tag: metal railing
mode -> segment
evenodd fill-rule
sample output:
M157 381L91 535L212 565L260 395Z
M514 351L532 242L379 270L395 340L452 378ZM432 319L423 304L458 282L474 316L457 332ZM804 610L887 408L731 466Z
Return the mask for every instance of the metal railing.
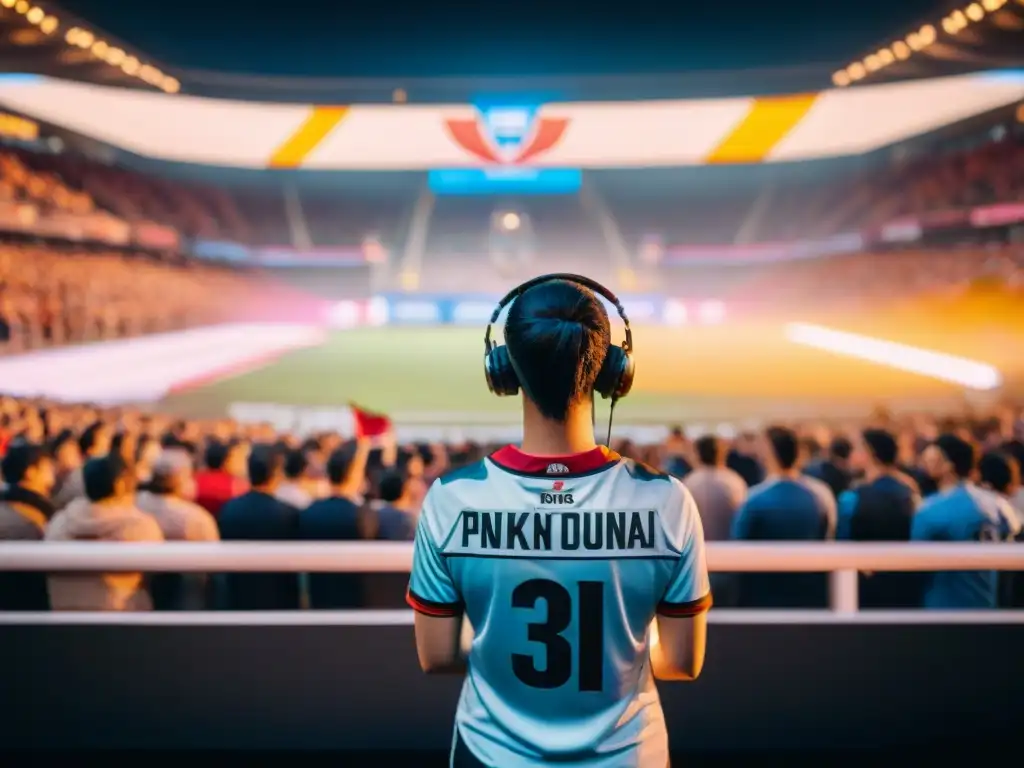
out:
M1 542L0 547L0 571L87 572L376 572L409 572L412 562L412 543L364 542L334 543L310 542L131 543L103 542ZM1024 544L980 543L851 543L847 542L791 543L714 542L708 544L708 567L713 572L814 572L831 574L831 611L848 615L858 611L858 571L919 571L1024 570Z

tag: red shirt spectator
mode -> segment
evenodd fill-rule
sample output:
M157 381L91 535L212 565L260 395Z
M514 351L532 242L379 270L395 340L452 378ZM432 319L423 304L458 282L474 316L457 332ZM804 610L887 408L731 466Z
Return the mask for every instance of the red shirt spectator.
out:
M205 453L205 469L196 473L195 478L197 503L216 517L226 502L246 492L250 485L241 475L246 459L246 448L242 442L224 442L212 439L207 446Z

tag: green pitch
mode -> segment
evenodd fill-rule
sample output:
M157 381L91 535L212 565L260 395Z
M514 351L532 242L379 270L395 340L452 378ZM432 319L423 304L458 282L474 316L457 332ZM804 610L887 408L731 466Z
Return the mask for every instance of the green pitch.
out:
M948 384L791 344L784 338L781 325L761 324L735 327L672 329L635 328L638 373L632 394L616 410L617 423L664 425L677 422L759 422L772 418L861 417L881 401L898 409L955 402L960 392ZM517 423L520 416L517 398L497 398L487 391L482 371L482 334L478 329L451 328L389 328L333 332L321 346L291 352L260 369L170 396L161 403L161 409L191 417L212 418L227 415L232 404L273 404L319 408L343 407L349 401L392 415L398 423L460 426ZM603 420L608 404L599 402L599 417Z
M450 328L399 329L384 328L334 332L322 346L293 351L260 369L168 397L160 404L166 410L194 417L207 418L225 416L231 403L271 403L315 407L343 406L350 400L370 409L392 414L397 420L407 422L517 423L520 413L516 398L497 398L487 391L482 368L482 332L476 329ZM681 402L678 392L640 392L635 393L617 409L618 415L639 422L665 423L665 419L691 418L705 409L693 401Z

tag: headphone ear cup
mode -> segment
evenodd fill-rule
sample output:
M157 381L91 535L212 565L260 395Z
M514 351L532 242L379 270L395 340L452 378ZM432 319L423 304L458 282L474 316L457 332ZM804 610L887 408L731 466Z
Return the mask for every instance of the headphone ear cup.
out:
M633 382L635 367L632 357L623 347L615 346L610 346L595 383L595 391L606 399L611 397L620 398L625 396L630 391Z
M501 345L493 348L485 359L485 375L490 391L499 396L513 396L518 394L520 387L517 375L511 363L511 359L505 346Z

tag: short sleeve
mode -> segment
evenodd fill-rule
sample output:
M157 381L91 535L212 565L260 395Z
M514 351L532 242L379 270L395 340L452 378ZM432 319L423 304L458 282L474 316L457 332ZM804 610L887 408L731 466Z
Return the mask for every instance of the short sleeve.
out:
M674 566L670 580L657 609L658 614L668 617L688 617L697 615L709 609L713 605L706 559L706 551L701 521L696 504L691 494L679 483L672 504L679 504L676 514L665 515L668 520L675 518L678 530L669 534L675 534L680 545L680 556Z
M846 490L839 497L837 504L837 517L836 540L852 540L852 524L853 518L856 512L858 499L856 491Z
M450 573L446 559L441 555L438 544L431 530L434 526L436 514L434 508L437 492L436 484L427 495L418 522L415 535L413 561L407 597L408 604L415 610L428 616L451 617L460 615L463 611L463 602Z

